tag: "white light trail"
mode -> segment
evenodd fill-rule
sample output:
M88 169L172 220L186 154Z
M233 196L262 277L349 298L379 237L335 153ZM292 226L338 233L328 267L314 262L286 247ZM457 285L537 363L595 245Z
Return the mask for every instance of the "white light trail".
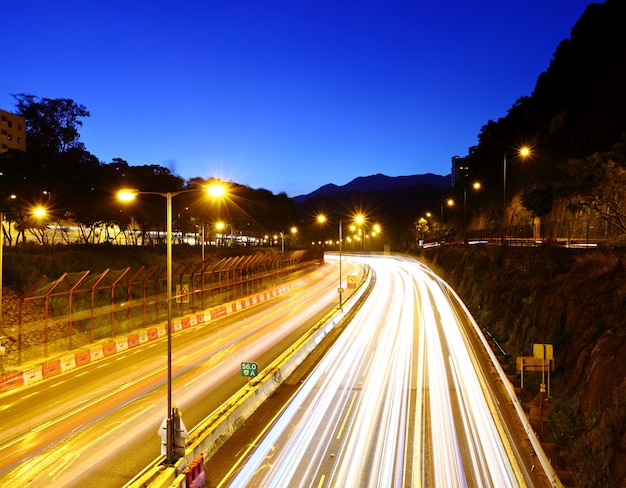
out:
M462 324L443 282L415 261L388 257L359 257L375 271L376 281L372 297L363 306L283 412L268 429L266 437L259 439L253 452L229 482L231 486L277 487L342 486L377 487L523 487L517 475L519 467L508 449L493 413L494 405Z

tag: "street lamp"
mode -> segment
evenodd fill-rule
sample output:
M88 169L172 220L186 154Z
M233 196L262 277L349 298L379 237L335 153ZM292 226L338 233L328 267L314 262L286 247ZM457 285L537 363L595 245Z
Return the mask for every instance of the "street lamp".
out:
M444 203L443 201L441 204L441 209L440 230L440 243L441 243L443 235L444 228L444 204L448 206L448 207L452 207L454 204L454 200L450 198L447 198Z
M359 214L355 215L354 220L356 225L359 226L359 232L358 234L362 242L361 245L363 254L365 251L365 240L364 229L365 217L363 214L359 213Z
M225 223L221 221L218 221L215 225L215 230L219 231L220 235L220 239L219 242L216 238L216 247L218 247L223 246L224 242L223 234L225 229Z
M337 290L339 297L339 305L338 307L339 311L342 311L342 295L344 290L342 286L342 243L343 239L342 234L342 222L340 219L338 222L339 254L339 285ZM326 216L322 214L317 216L317 221L322 224L326 222Z
M175 192L156 192L140 191L132 189L122 189L117 194L118 198L123 202L129 202L135 199L139 195L157 195L166 198L166 252L167 286L166 298L167 302L167 403L166 426L166 463L171 463L174 459L174 414L172 402L172 232L172 199L180 194L198 191L205 191L211 196L223 196L225 191L220 192L216 189L216 185L212 185L207 188L201 189L196 189L182 190Z
M3 323L2 307L3 293L2 295L3 276L3 258L4 236L4 219L5 215L12 214L19 214L22 212L4 212L0 211L0 329ZM46 209L42 207L37 207L32 210L32 215L38 218L42 218L46 213ZM11 195L10 199L14 200L18 197L15 195ZM18 349L21 355L21 343ZM21 337L21 333L19 336ZM10 233L10 227L9 230Z
M505 239L506 215L506 184L507 162L507 156L506 151L503 156L503 206L502 227L501 244L502 246L506 245ZM518 154L522 159L527 158L530 154L530 147L524 146L519 149Z
M280 232L281 240L281 252L284 253L285 239L285 232L283 231ZM292 236L295 236L296 235L298 231L297 227L293 226L290 228L290 232Z
M372 250L372 239L379 235L381 232L381 228L380 224L374 224L369 234L368 248L368 252Z
M465 184L464 187L464 205L463 228L463 240L464 244L467 244L466 232L467 222L467 184ZM478 190L481 188L481 184L478 182L473 182L472 186L474 190Z

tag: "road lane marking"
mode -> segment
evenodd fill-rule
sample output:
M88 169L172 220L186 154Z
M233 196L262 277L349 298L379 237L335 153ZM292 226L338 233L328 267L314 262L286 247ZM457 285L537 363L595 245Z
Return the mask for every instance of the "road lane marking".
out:
M352 399L344 417L344 419L342 423L338 433L336 437L336 440L340 440L341 437L346 424L350 416L350 411L351 413L355 400L356 400L357 392L353 392L353 394Z

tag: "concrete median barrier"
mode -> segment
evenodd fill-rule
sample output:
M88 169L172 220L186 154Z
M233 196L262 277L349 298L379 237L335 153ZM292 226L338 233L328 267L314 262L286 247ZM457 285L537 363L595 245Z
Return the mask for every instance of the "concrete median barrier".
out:
M184 486L185 478L182 474L186 467L201 455L205 459L210 458L224 443L254 412L259 406L273 394L276 390L295 370L318 345L322 340L344 317L347 312L358 303L370 284L369 272L354 293L344 302L342 310L336 310L325 317L304 336L237 392L218 409L190 432L184 457L171 467L156 466L147 468L144 473L126 485L125 488L158 488L166 486L173 488Z

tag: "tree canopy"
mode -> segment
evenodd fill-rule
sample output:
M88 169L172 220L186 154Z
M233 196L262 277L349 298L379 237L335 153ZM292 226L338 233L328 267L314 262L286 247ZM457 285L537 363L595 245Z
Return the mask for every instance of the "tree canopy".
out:
M32 153L39 153L47 155L64 153L71 149L85 150L84 144L80 140L80 135L78 130L82 125L80 118L89 117L90 113L86 108L70 99L59 99L41 98L28 94L14 94L18 113L24 117L26 125L26 136L27 150Z
M95 242L104 233L108 235L113 227L127 233L129 242L156 242L151 239L131 238L131 227L138 229L143 237L148 236L149 231L165 231L165 203L163 197L153 193L183 193L173 200L174 227L177 232L197 233L199 225L211 224L220 219L226 220L230 231L255 236L279 232L298 222L297 207L285 194L275 195L265 190L255 190L230 182L227 199L221 207L204 202L198 192L192 192L212 179L193 178L188 182L165 167L154 164L132 166L120 157L108 163L103 162L87 151L80 139L81 118L89 117L89 110L70 99L39 98L33 95L13 95L17 102L17 110L26 120L27 152L11 151L0 155L0 211L5 212L7 218L43 240L44 234L35 232L36 228L42 229L47 222L62 232L68 221L78 228L81 243ZM142 196L133 206L123 206L116 199L116 192L123 188L131 188L152 194ZM44 205L48 211L44 221L33 222L27 218L31 208L38 205ZM65 234L62 239L70 241Z

